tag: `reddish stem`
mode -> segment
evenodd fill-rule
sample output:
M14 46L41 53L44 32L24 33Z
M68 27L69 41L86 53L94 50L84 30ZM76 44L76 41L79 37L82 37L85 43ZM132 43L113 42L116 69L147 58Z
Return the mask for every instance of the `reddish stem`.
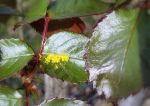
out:
M37 56L36 60L37 58L37 61L40 59L42 51L43 51L44 45L46 39L48 28L49 20L50 20L48 16L45 16L44 20L45 20L43 33L42 36L43 34L42 39L41 46L38 52Z
M39 62L39 60L41 57L42 52L44 47L44 43L45 43L47 37L46 37L48 32L48 28L49 20L50 20L48 16L45 16L44 20L45 20L44 24L44 28L43 32L42 37L41 45L37 54L35 58L35 64L34 64L29 76L30 77L32 77L33 73L34 73L37 66Z
M26 90L26 106L29 106L29 102L28 97L29 96Z
M38 64L41 57L42 52L44 47L44 43L45 43L48 29L49 20L50 20L48 16L45 16L44 20L45 18L44 26L44 30L43 31L41 45L38 52L35 57L35 63L34 63L30 73L28 76L28 77L32 77ZM27 89L26 90L26 106L29 106L28 96L29 96Z

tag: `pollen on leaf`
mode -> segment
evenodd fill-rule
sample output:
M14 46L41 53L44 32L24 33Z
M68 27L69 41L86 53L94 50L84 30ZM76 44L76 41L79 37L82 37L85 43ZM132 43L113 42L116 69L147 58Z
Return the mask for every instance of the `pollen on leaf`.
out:
M66 62L70 61L69 60L69 55L64 53L60 54L61 61Z
M62 62L68 62L69 60L69 55L65 53L58 54L50 53L49 53L45 59L45 63L48 64L50 63L55 64Z

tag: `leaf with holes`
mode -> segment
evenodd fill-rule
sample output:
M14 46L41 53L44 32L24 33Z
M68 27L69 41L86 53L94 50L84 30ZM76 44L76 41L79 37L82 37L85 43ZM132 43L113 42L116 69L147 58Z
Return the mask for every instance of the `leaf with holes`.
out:
M41 104L38 106L90 106L86 104L82 101L78 100L72 100L61 98L59 99L54 99L46 101L45 101Z
M143 19L143 14L140 14L139 10L117 10L119 11L114 11L108 15L107 16L102 22L98 23L98 24L93 33L93 35L91 39L90 38L90 42L88 50L89 55L90 75L90 79L92 80L96 79L96 73L98 76L99 74L97 82L99 91L103 91L107 94L107 98L108 97L116 98L126 96L132 93L138 91L145 83L150 81L150 79L147 75L144 79L143 76L150 74L150 72L146 71L146 72L142 69L141 68L139 52L138 39L139 36L148 36L150 33L148 29L149 27L150 29L150 24L147 24L150 22L150 18L146 13L144 18ZM139 26L139 23L144 23L142 22L146 22L145 26ZM108 90L105 92L106 88ZM147 21L142 21L145 20ZM142 32L144 33L139 33Z
M50 4L50 5L48 9L48 13L51 18L54 19L60 19L64 18L77 17L82 16L95 14L99 14L104 12L110 8L111 7L111 3L107 3L101 0L57 0Z
M24 67L33 56L34 54L31 48L26 44L18 39L1 39L0 42L0 80L1 80L14 74Z
M68 32L60 32L53 35L48 39L47 40L44 47L43 55L41 60L47 74L53 77L54 77L58 78L62 80L66 80L71 82L76 83L82 82L87 80L87 74L84 70L83 51L84 45L87 40L88 39L80 34L79 34ZM64 58L63 57L67 59L65 62L60 60L60 59ZM47 59L49 59L48 63L47 64ZM65 54L67 55L64 55Z
M3 106L23 106L23 98L21 94L17 91L13 89L6 87L1 87L0 90L0 105Z

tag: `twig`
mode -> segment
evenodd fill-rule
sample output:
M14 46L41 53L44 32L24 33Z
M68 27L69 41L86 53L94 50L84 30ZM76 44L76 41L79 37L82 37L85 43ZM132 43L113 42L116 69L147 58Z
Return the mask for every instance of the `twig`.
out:
M33 77L32 76L35 71L35 70L39 63L39 61L41 57L44 46L44 44L46 40L47 36L46 38L47 34L47 33L49 21L50 20L48 16L45 16L44 20L45 20L44 24L44 28L43 32L42 37L41 45L38 52L35 57L35 64L34 64L31 72L30 73L29 77Z
M29 97L28 99L29 96L27 92L27 90L25 90L26 96L26 103L25 101L26 106L29 106L29 99L28 101Z

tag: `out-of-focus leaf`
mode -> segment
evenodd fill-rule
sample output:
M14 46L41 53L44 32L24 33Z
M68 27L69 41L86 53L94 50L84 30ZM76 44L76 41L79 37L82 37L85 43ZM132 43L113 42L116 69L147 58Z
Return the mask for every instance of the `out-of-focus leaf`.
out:
M21 41L17 39L4 39L0 40L0 58L1 56L0 65L0 80L1 80L12 75L17 72L21 70L20 69L24 67L33 56L34 54L32 50L28 45Z
M139 19L139 23L137 28L138 28L139 39L140 51L141 60L142 68L142 76L144 77L142 77L144 81L144 86L150 86L150 79L149 77L150 73L149 69L150 71L150 15L147 15L149 14L145 11L142 11L140 16Z
M115 3L117 1L115 0L100 0L106 3Z
M148 9L148 13L150 16L150 9Z
M86 71L85 73L83 66L84 68L83 53L83 49L84 45L87 40L88 39L80 34L73 33L69 32L60 32L53 35L46 41L44 48L42 59L43 67L44 67L47 74L53 77L54 77L58 78L62 80L66 80L71 82L76 83L82 82L87 80L88 76ZM62 63L64 62L60 62L56 64L52 63L47 64L45 63L45 59L49 53L54 53L59 54L64 53L68 54L70 58L68 62Z
M0 0L0 5L3 5L15 8L16 6L16 0Z
M56 0L55 2L51 3L48 10L49 16L53 19L59 19L73 17L77 17L87 15L102 13L109 9L111 7L111 3L106 3L101 0Z
M23 98L21 94L17 91L13 89L6 87L1 87L0 90L0 106L23 106Z
M18 13L18 12L11 8L6 6L1 6L0 4L0 15L17 15Z
M0 38L3 36L7 29L7 28L4 23L3 25L0 21Z
M39 19L45 16L46 14L47 8L49 4L49 1L51 0L30 0L30 2L28 6L27 6L25 11L23 12L24 16L24 20L27 22L29 22L29 23Z
M150 81L150 77L146 76L147 77L143 77L144 75L148 75L148 70L146 74L141 68L138 43L138 36L148 36L149 34L149 30L150 24L147 23L150 22L150 17L146 16L148 18L144 18L140 20L138 19L139 11L137 10L120 10L118 11L114 11L108 15L107 16L102 22L98 23L98 25L95 29L93 33L93 37L90 39L89 52L89 62L91 67L90 72L92 76L93 73L93 79L95 79L94 75L99 74L97 84L98 82L99 87L98 88L106 93L108 97L116 98L126 96L140 89L145 83L145 82ZM143 23L143 27L140 26L140 29L137 28L138 22ZM141 32L143 33L139 33L139 31Z
M19 11L16 11L15 7L16 9L16 0L0 0L0 7L4 9L5 7L5 11L1 11L1 12L5 13L4 12L6 13L5 14L3 14L0 13L0 23L2 23L6 24L6 23L11 16L12 15L21 15L17 12ZM6 12L7 9L9 12ZM10 14L6 14L7 13L8 13Z
M76 100L71 100L62 98L60 99L54 99L44 102L38 106L89 106L83 102L84 101Z
M125 2L131 2L133 0L116 0L116 5L118 5Z
M67 19L55 20L50 20L48 30L48 35L51 35L56 32L65 31L63 30L67 31L79 33L83 33L85 29L85 25L83 21L79 18L71 18ZM39 32L42 33L42 32L44 28L44 20L43 18L39 20L31 23L30 25Z

